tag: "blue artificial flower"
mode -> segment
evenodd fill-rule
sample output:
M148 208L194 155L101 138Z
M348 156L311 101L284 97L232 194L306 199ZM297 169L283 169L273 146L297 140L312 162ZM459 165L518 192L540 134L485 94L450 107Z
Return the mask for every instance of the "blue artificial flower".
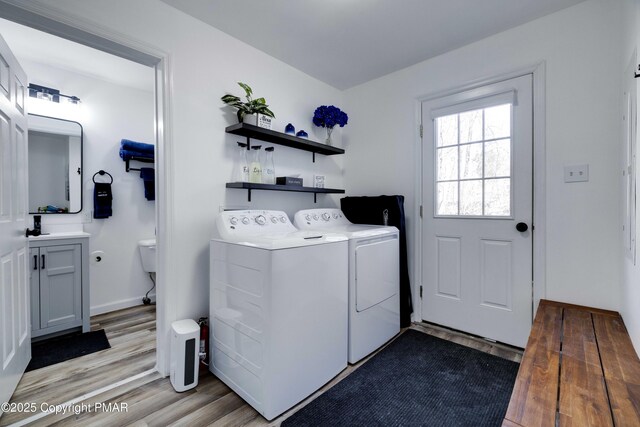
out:
M313 122L316 126L328 128L333 128L336 124L343 128L347 124L348 120L347 114L342 111L338 108L332 105L328 106L323 105L317 108L314 112Z

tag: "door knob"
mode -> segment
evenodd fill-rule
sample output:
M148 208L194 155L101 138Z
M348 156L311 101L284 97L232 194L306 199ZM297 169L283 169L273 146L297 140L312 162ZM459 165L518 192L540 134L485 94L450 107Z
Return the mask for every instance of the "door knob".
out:
M525 232L528 230L528 226L527 224L523 222L519 222L516 226L516 230L520 232Z

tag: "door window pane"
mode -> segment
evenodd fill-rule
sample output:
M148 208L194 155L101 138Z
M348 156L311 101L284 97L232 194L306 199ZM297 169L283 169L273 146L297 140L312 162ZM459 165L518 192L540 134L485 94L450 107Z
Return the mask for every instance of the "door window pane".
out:
M458 215L458 182L443 182L437 184L437 197L438 203L436 213L439 215Z
M465 113L461 113L459 122L460 130L460 143L479 141L482 141L482 116L483 110L473 110Z
M511 166L511 141L508 139L505 140L491 141L485 143L485 168L484 177L506 177L510 176Z
M511 126L511 103L498 106L468 111L436 118L436 145L435 149L436 165L435 212L437 216L457 216L490 217L511 215L511 153L512 149Z
M473 143L475 144L464 145L460 146L460 179L477 179L483 177L482 165L483 165L483 143Z
M437 165L438 181L453 180L458 180L458 147L452 147L450 148L442 148L437 150Z
M460 181L460 215L466 215L481 216L483 213L483 201L482 180L474 180L470 181Z
M484 207L485 215L490 216L510 216L510 184L511 180L508 178L506 179L499 179L485 180L484 195L485 193Z
M454 115L446 116L438 118L437 123L437 147L445 146L454 145L458 143L458 115L456 114Z
M485 132L485 140L509 137L511 134L511 104L505 104L485 109L485 122L484 126Z

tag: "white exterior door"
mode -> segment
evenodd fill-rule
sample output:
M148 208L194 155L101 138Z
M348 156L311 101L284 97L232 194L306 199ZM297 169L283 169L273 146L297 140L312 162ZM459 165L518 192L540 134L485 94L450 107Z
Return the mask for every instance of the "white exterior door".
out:
M0 402L8 402L31 357L31 338L29 277L27 272L28 256L27 240L25 236L28 215L27 204L28 175L27 170L27 120L25 104L27 77L5 42L0 36Z
M532 321L532 83L532 75L527 75L452 95L424 102L422 106L422 120L424 128L423 171L422 283L423 287L422 316L424 320L520 347L525 347Z

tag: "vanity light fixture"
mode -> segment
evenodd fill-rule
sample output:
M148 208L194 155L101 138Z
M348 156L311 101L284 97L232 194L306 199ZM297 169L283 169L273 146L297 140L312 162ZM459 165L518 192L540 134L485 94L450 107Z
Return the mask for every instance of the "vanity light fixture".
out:
M51 88L39 85L33 84L29 84L28 88L29 90L29 96L34 98L46 100L57 103L60 103L60 98L62 98L68 102L72 104L78 104L81 100L76 96L66 95L61 93L58 89Z

